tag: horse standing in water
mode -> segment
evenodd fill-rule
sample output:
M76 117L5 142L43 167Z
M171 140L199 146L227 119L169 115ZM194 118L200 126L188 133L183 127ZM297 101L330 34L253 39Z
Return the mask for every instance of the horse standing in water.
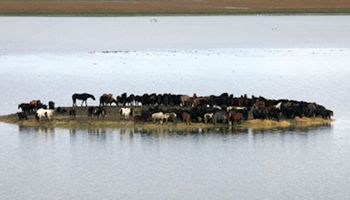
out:
M85 102L86 107L87 105L87 99L91 98L91 99L95 100L95 97L92 95L87 93L84 93L80 94L73 94L72 97L73 103L73 107L78 105L76 105L76 100L82 100L82 102L81 106L83 106L84 102Z

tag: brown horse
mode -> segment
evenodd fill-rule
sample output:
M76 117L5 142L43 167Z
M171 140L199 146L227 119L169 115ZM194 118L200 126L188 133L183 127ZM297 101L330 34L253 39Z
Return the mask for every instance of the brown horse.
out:
M39 100L32 100L30 103L31 106L36 107L41 104L41 101Z
M256 103L253 105L254 109L264 109L266 106L264 101L260 100L256 100Z
M190 124L191 120L191 115L189 113L185 112L183 114L182 112L182 117L184 124L185 122L188 126Z
M209 99L210 101L209 97L193 97L192 102L193 102L193 106L196 107L201 106L199 105L204 105L209 104Z
M187 95L184 95L180 96L180 99L182 106L188 106L192 105L192 101L191 97L190 97Z
M232 123L240 123L243 119L243 114L234 110L231 110L229 113L229 121Z
M113 94L109 93L107 93L103 94L100 98L100 106L112 105L112 103L115 103L117 106L117 101L113 98Z

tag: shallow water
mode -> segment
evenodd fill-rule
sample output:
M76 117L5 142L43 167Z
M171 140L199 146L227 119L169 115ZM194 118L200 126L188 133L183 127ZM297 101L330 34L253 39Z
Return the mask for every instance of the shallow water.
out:
M167 17L161 18L158 33L161 39L155 44L150 31L135 25L149 22L149 18L0 18L0 26L8 28L0 32L0 89L1 93L0 114L16 112L18 103L36 99L44 101L54 100L58 105L71 105L71 94L77 92L90 92L97 96L105 92L120 94L125 91L137 94L156 92L161 93L165 92L206 95L227 92L239 95L246 93L273 98L288 98L318 102L333 110L337 119L331 126L311 127L307 129L238 130L216 129L207 130L197 129L182 131L170 129L147 130L137 129L64 129L30 128L0 123L0 199L349 199L350 173L350 106L347 101L350 97L349 38L344 36L349 34L348 16L286 16L274 17L249 16L245 17L199 17L189 18ZM251 30L259 30L262 25L257 20L270 24L280 24L284 31L279 40L266 31L266 39L257 44L249 44L246 40L260 37L257 31L241 31L250 34L238 46L234 45L239 39L222 35L227 29L236 32L225 25L247 22ZM178 23L177 31L187 33L195 31L188 28L191 24L196 27L199 19L202 25L213 25L218 18L223 19L216 29L208 29L209 33L201 34L191 42L185 35L173 35L179 43L171 42L166 28ZM109 23L121 24L131 22L124 31L119 32L135 42L123 41L125 46L109 41L112 28L102 31L97 28ZM84 26L93 30L79 41L74 41ZM29 32L36 32L29 38L24 38L22 33L24 22ZM62 40L56 40L58 28L72 31L62 35ZM150 38L141 42L139 30L144 30ZM312 40L310 29L324 30ZM47 30L41 29L50 21L59 22ZM103 53L102 50L133 50L133 48L140 50ZM291 31L294 25L308 28ZM134 35L127 34L127 30L137 30ZM41 35L43 39L43 45L37 45ZM85 43L91 36L97 39ZM293 38L297 32L301 38ZM78 28L81 21L85 24Z
M301 48L332 48L336 47L349 48L350 44L348 37L350 30L350 16L345 15L327 16L302 16L212 16L158 17L41 17L0 17L0 23L2 27L0 34L0 53L25 53L29 51L36 52L62 52L120 50L136 50L175 49L197 49L220 48Z

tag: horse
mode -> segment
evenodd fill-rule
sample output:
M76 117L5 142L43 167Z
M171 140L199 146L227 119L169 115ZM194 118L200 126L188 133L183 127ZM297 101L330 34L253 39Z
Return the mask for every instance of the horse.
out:
M324 119L331 119L333 115L333 111L327 109L322 106L319 106L318 110L317 108L317 116L322 117Z
M240 123L243 119L243 113L235 111L236 110L231 110L229 113L229 121L230 125L235 122L238 123Z
M280 109L279 111L278 107L274 106L270 106L266 108L267 110L267 117L270 119L274 120L279 121L280 117Z
M45 118L50 121L52 119L53 119L54 114L54 110L40 108L40 110L39 108L36 112L36 118L39 122L40 121L43 119L41 118Z
M112 94L108 93L110 94L103 94L100 98L100 106L105 106L109 104L110 107L113 104L111 103L115 103L117 106L118 104L117 100L114 99Z
M196 107L203 105L208 105L210 104L210 100L209 97L200 97L194 96L192 99L192 104L195 108Z
M23 113L29 113L33 111L34 109L33 105L32 105L29 103L22 103L18 105L18 109L21 109Z
M124 116L124 119L129 119L129 118L132 114L132 108L121 108L120 113L123 118Z
M191 97L190 97L187 95L182 95L181 97L180 95L181 106L188 106L192 104L192 100Z
M89 107L88 110L88 117L93 118L91 117L95 117L99 118L101 116L104 118L106 115L106 110L101 107Z
M253 106L254 109L264 109L266 106L264 101L260 100L256 100L255 104Z
M171 113L166 113L164 114L169 116L168 117L167 116L168 120L170 120L175 123L177 122L177 114L174 112L169 112Z
M62 114L67 113L67 110L61 107L57 107L56 110L57 113L61 113Z
M141 110L141 114L139 118L141 122L142 121L149 121L150 120L152 115L151 111L147 110Z
M229 118L228 115L226 111L219 111L215 113L214 112L213 119L214 124L215 124L219 123L217 122L228 123L229 119L228 121Z
M28 118L25 112L17 112L16 116L17 114L17 119L20 120L28 120Z
M182 118L183 122L187 124L188 126L191 122L191 115L189 113L185 112L182 113Z
M93 117L93 112L94 114L95 107L88 107L88 117L91 118Z
M232 110L246 110L247 108L246 107L232 106L228 106L226 109L227 113L228 112Z
M214 113L205 113L203 117L204 119L204 123L207 123L211 121L213 117Z
M151 116L153 123L157 122L158 120L160 124L162 124L164 119L165 119L166 121L169 116L167 116L162 112L156 112L158 113L153 113Z
M76 111L73 109L72 108L69 112L70 119L75 119L76 115Z
M54 110L55 108L55 103L53 101L49 101L48 103L49 109L50 109Z
M267 108L256 108L252 107L251 111L254 119L267 119L268 117L268 112Z
M36 108L37 108L37 106L41 104L41 101L39 100L33 100L30 102L30 106L31 105Z
M159 121L160 125L161 124L165 121L166 123L170 120L168 119L172 120L172 122L176 123L176 120L177 114L173 112L169 113L157 112L158 113L153 113L151 116L153 122Z
M81 106L83 106L84 101L86 106L87 106L87 100L90 98L94 100L95 100L95 97L93 95L86 93L78 94L76 93L72 95L73 105L73 107L78 105L76 105L76 100L82 100L82 102Z
M94 109L93 116L97 117L98 119L101 115L103 119L106 115L106 110L100 107L98 107Z
M275 108L279 110L281 110L282 102L281 100L279 103L275 105Z

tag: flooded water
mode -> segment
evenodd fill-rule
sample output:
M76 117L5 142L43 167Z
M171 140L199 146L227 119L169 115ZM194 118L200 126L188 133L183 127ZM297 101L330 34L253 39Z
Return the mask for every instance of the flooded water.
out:
M204 95L228 92L238 96L245 93L249 95L260 95L270 98L286 98L318 102L335 111L336 121L330 126L312 127L305 129L277 129L261 131L256 130L214 129L207 130L195 129L180 131L166 128L153 131L138 129L69 129L32 128L0 123L0 199L349 199L350 173L350 106L347 102L350 98L350 39L349 16L245 16L241 17L157 17L156 23L149 17L114 18L43 18L1 17L0 24L3 28L0 34L0 89L1 93L0 114L17 112L17 104L38 98L45 102L53 100L59 105L71 105L71 95L76 92L88 92L98 96L103 93L110 92L116 95L125 92L137 94L166 92Z

